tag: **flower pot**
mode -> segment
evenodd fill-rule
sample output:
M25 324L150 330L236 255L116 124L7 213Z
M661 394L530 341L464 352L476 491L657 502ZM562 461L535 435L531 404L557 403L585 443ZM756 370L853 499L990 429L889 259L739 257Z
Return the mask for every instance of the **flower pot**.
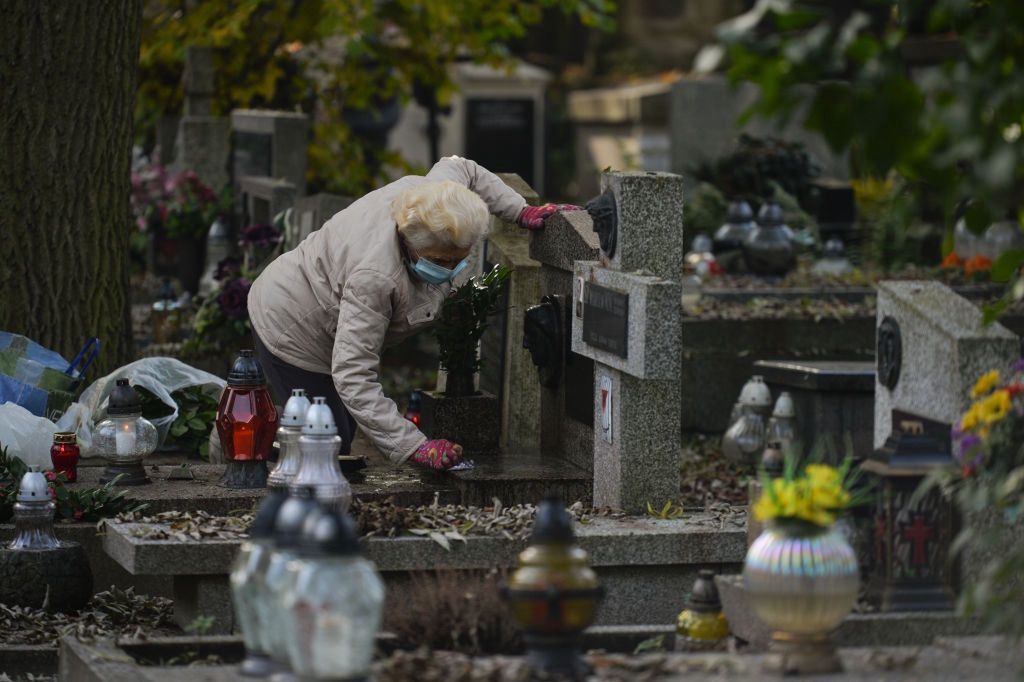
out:
M462 445L465 456L470 457L482 455L495 454L498 450L500 434L500 412L498 399L495 395L481 391L473 395L450 397L441 392L423 391L420 428L428 438L443 438Z
M859 582L859 571L854 551L836 526L825 528L797 520L777 520L770 523L748 550L744 566L744 579L755 613L773 632L772 651L768 664L775 672L819 674L840 671L841 665L829 635L849 614L857 598Z

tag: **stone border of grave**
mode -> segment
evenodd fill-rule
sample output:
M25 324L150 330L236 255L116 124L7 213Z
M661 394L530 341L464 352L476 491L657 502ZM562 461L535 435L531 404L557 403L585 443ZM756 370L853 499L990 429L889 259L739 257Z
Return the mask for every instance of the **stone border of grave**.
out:
M598 625L646 625L652 623L673 623L700 569L737 572L746 552L746 537L742 522L722 529L724 522L718 514L691 514L685 519L662 520L644 517L610 518L596 517L577 525L578 539L606 588L606 597L598 618ZM215 632L229 632L233 621L227 576L241 540L205 540L188 542L146 539L140 524L109 524L103 542L104 550L129 573L138 576L171 576L173 585L176 623L186 625L199 615L213 615ZM375 562L391 590L405 590L413 573L438 569L466 571L514 568L517 554L527 546L527 540L487 536L468 536L464 542L452 541L450 552L428 537L405 536L394 538L371 538L365 543L367 556Z
M865 682L869 680L984 680L998 682L1016 680L1024 655L1002 637L938 637L925 646L885 646L839 649L845 672L827 676L836 682ZM126 649L134 648L136 644L102 640L87 644L69 636L60 643L60 679L64 682L135 682L139 680L160 680L164 682L243 682L236 665L188 666L140 666ZM600 679L630 679L636 677L659 682L711 682L715 680L765 680L777 676L765 673L766 654L725 652L688 654L660 653L627 655L594 652L587 656L598 671ZM495 670L514 671L523 659L511 656L470 657L450 652L433 652L417 665L422 654L404 651L400 656L421 670L429 658L433 674L442 674L434 666L447 660L449 669L458 668L469 679L496 679ZM164 650L179 655L193 646L198 653L222 651L241 644L236 638L186 637L149 642L145 645L152 651ZM520 679L517 673L510 673L509 679Z

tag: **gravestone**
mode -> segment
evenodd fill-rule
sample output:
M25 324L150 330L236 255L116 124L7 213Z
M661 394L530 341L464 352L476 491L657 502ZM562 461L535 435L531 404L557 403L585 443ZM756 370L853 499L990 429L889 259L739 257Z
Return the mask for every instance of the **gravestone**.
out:
M523 311L540 297L540 263L529 256L529 233L513 223L509 223L492 216L491 226L482 257L485 272L497 264L512 268L512 272L506 288L502 311L483 334L480 351L483 367L480 374L480 388L498 396L501 413L501 448L515 452L537 452L540 448L540 389L529 353L523 346ZM522 177L514 173L498 173L499 177L532 205L540 204L539 196Z
M285 180L266 177L249 176L241 179L239 183L239 189L242 200L242 208L246 224L272 224L276 215L294 205L298 192L294 184Z
M841 460L846 454L845 446L848 438L854 459L862 460L873 451L873 420L875 377L874 363L865 361L794 360L764 360L755 362L753 373L762 376L776 398L783 391L790 392L796 409L797 434L805 453L810 453L820 446L828 447L827 440L831 439L837 459Z
M212 115L212 100L215 93L215 74L212 48L191 46L186 49L184 77L184 114L178 126L178 138L175 145L177 167L193 170L204 183L217 192L228 184L228 162L230 146L230 124L226 118Z
M867 597L881 609L894 611L952 609L958 589L958 569L950 548L958 523L951 502L934 488L924 496L915 495L921 480L934 468L952 465L950 431L970 404L969 392L979 376L991 369L1007 369L1019 353L1019 339L1000 324L984 325L981 310L944 285L930 281L881 282L878 287L875 413L875 452L860 468L876 477L879 484L870 550L861 559L867 567ZM969 564L975 561L969 551L965 556Z
M619 508L641 514L648 504L658 507L679 497L681 386L681 288L678 280L683 265L682 177L670 173L612 171L602 177L602 192L614 198L613 239L607 239L608 229L604 227L600 262L577 261L574 266L572 351L594 360L594 506Z
M881 447L893 430L892 411L896 409L946 424L954 424L970 405L969 391L979 377L989 369L1005 369L1019 356L1020 344L1018 337L997 322L985 327L980 309L941 283L929 281L886 281L879 284L876 316L879 332L874 417L874 447Z
M299 198L295 201L291 218L287 225L284 244L285 251L291 250L314 231L319 230L323 225L327 221L337 213L346 208L353 202L352 198L329 193L319 193L314 195Z
M231 127L233 138L232 174L237 184L246 176L261 176L287 181L294 185L298 196L305 196L309 118L304 113L282 111L237 109L231 112Z
M529 256L540 263L540 294L523 314L532 321L525 321L524 341L535 361L544 365L535 370L540 389L540 450L544 457L561 457L589 474L593 474L593 407L591 397L594 391L593 360L572 351L571 340L575 319L571 312L573 294L573 268L576 260L593 261L599 257L599 241L590 216L585 210L552 215L547 221L545 229L530 232Z

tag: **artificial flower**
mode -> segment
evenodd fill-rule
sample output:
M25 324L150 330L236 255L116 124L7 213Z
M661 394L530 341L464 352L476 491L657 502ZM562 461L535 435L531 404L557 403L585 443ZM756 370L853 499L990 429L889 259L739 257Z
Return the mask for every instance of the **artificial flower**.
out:
M992 268L993 261L985 256L977 255L968 259L964 264L964 271L966 275L971 275L978 272L985 272Z
M1000 373L996 370L991 370L980 377L971 390L970 394L972 398L977 398L990 392L1000 381Z
M1011 406L1011 400L1009 392L1004 389L996 391L979 403L979 417L981 421L988 425L994 424L1005 418L1009 413Z
M941 262L941 267L947 269L959 269L963 264L963 260L957 255L955 251L951 251Z

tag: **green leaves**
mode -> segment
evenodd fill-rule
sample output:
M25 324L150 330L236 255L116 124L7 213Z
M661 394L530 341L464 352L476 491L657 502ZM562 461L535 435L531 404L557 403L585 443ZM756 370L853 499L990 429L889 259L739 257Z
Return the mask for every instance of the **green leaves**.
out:
M472 374L479 370L478 343L488 325L488 319L498 312L511 269L497 264L490 272L472 278L452 291L443 303L435 331L439 346L441 367L451 374Z

